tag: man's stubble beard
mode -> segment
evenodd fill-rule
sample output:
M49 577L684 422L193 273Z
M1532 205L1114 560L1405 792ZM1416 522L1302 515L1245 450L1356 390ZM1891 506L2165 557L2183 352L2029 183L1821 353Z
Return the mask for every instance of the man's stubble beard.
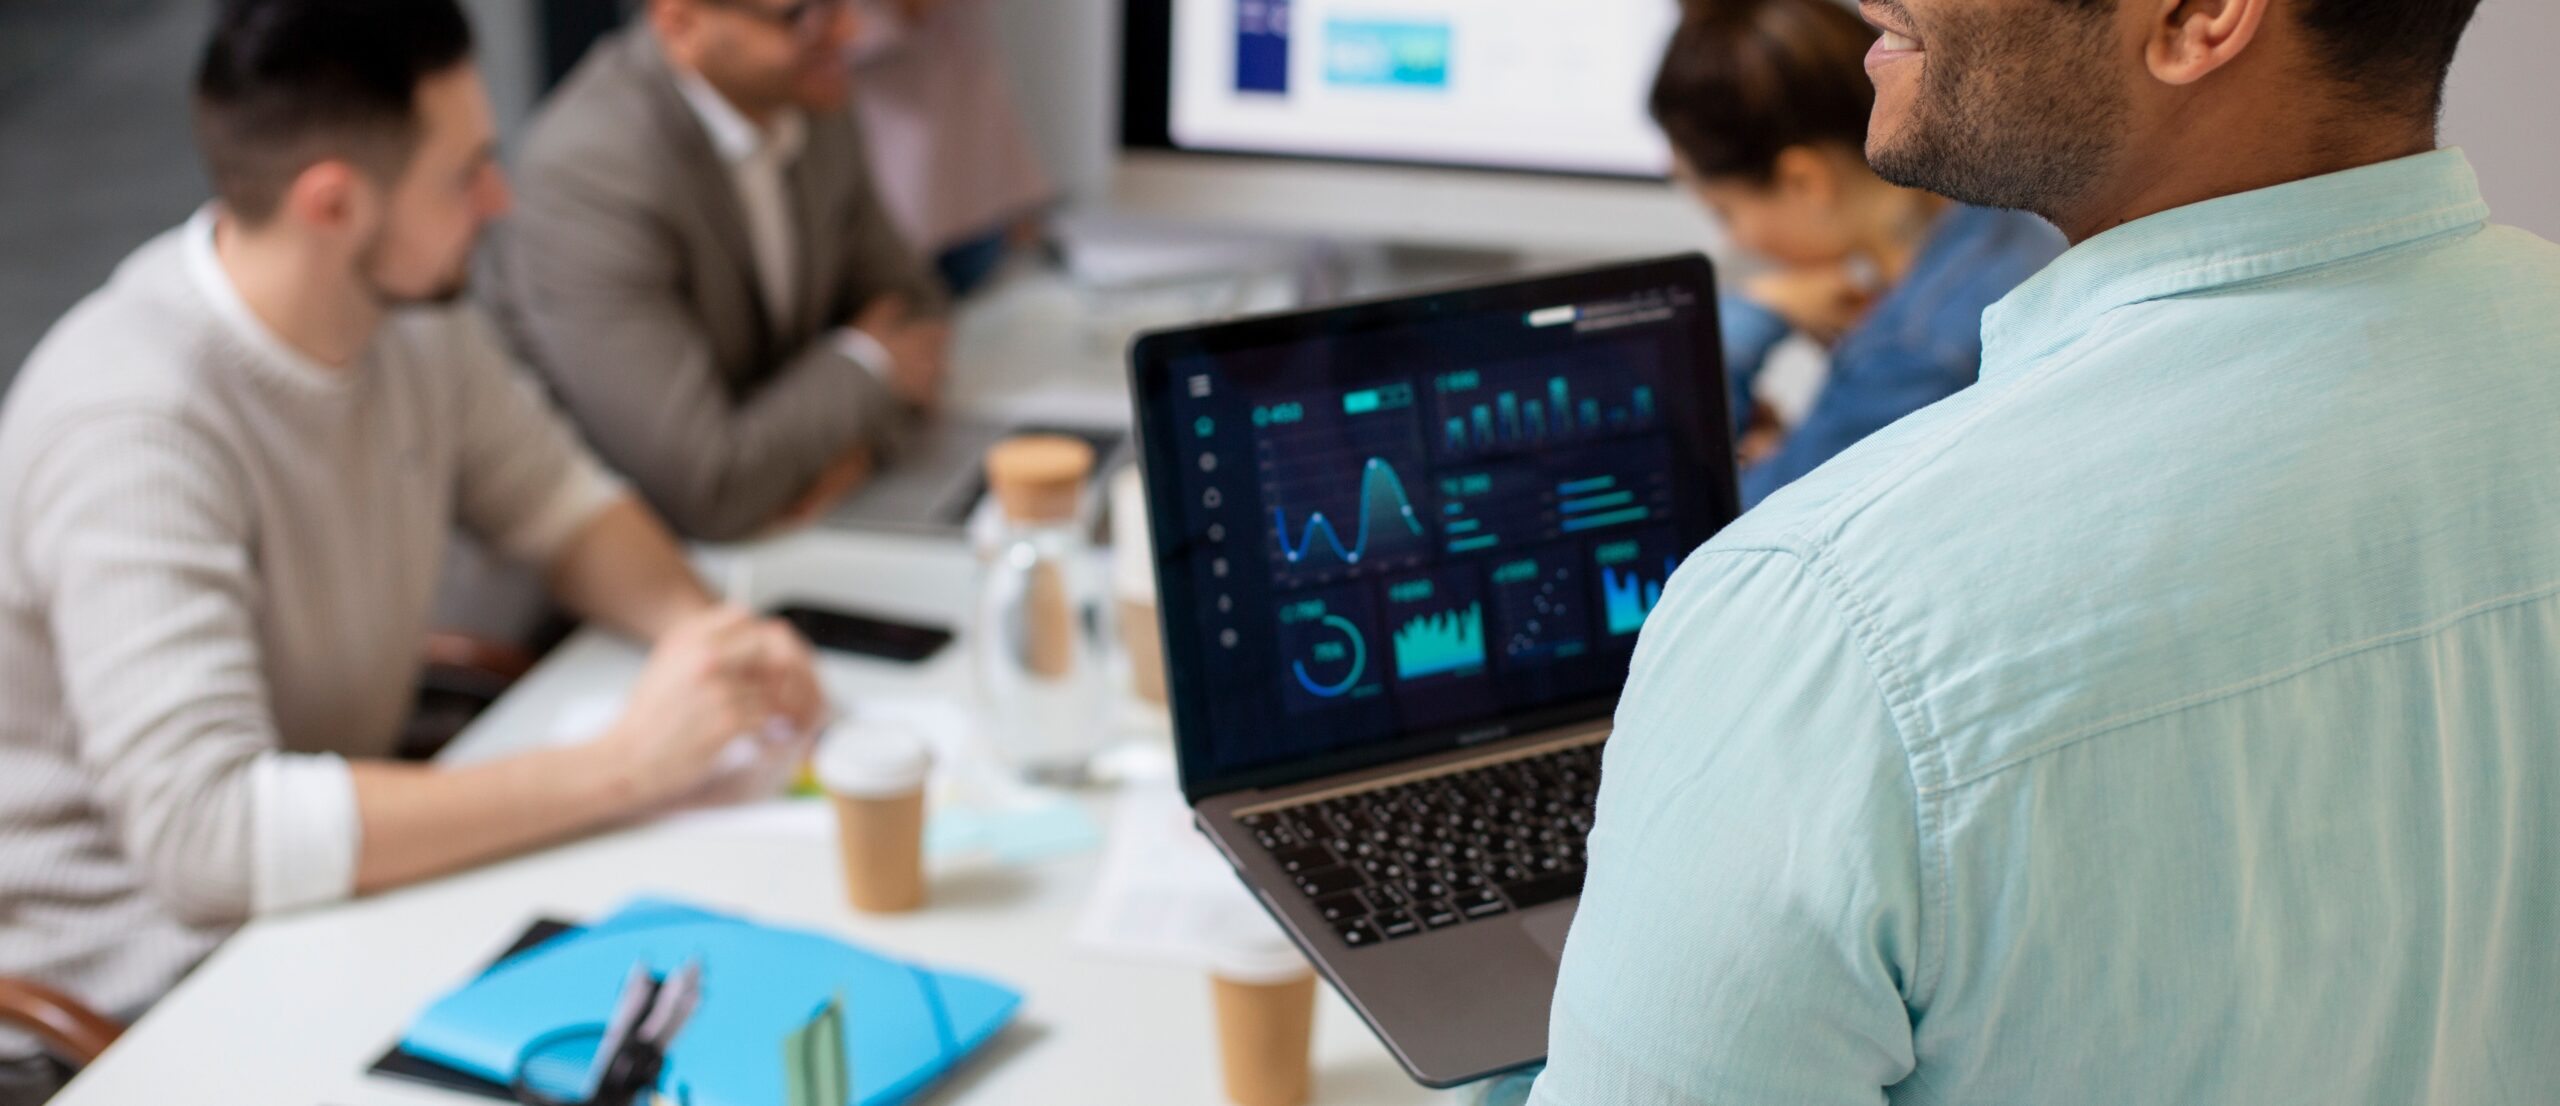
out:
M1977 206L2022 210L2054 220L2098 189L2117 167L2127 103L2106 53L2113 12L2054 3L2031 27L1987 17L1953 23L1928 40L1908 118L1893 141L1870 140L1867 156L1882 179Z
M358 254L356 278L378 309L387 312L406 307L447 307L460 303L469 291L469 254L458 266L453 274L421 293L402 293L391 288L378 276L389 228L379 228Z

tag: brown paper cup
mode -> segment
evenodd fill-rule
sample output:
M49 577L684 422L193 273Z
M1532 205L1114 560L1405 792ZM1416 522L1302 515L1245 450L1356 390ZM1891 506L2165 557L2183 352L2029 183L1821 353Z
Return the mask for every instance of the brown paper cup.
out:
M862 912L885 913L911 910L923 905L925 886L922 871L922 848L925 790L920 786L906 793L875 797L831 793L830 799L836 814L845 889L851 905Z
M1226 1093L1239 1106L1296 1106L1308 1100L1310 1087L1310 1052L1316 978L1311 971L1280 983L1236 980L1213 974L1211 980L1219 1034Z
M1148 702L1161 705L1167 702L1166 671L1157 608L1152 601L1140 601L1123 596L1117 600L1118 623L1121 639L1129 661L1133 690L1138 697Z

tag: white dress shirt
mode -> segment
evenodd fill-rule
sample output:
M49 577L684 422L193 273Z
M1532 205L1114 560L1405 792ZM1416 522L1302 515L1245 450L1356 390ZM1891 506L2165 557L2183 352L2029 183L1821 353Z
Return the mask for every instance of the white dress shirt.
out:
M807 120L797 109L784 109L769 125L758 127L697 73L674 66L678 88L704 128L716 153L726 162L746 219L750 249L769 321L777 332L789 331L797 322L799 246L791 217L786 174L806 146ZM892 355L872 336L848 325L836 328L830 337L838 351L881 379L887 379Z
M795 320L797 246L793 232L785 175L806 144L806 120L798 111L785 109L768 126L758 127L697 74L677 68L678 88L701 122L714 149L727 164L745 216L751 252L769 320L777 330L787 329Z

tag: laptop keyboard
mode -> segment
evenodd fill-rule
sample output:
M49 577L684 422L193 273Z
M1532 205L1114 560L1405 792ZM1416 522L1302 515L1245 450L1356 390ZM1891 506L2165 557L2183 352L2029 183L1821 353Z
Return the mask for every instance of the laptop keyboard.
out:
M1600 743L1593 743L1240 817L1348 946L1366 947L1575 896L1581 889L1599 778Z

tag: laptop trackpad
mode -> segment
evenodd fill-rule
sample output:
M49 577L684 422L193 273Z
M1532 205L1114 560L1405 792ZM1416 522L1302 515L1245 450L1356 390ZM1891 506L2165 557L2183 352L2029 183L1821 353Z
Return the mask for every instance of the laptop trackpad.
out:
M1557 909L1532 916L1521 923L1523 929L1552 960L1560 960L1574 912L1568 909Z

